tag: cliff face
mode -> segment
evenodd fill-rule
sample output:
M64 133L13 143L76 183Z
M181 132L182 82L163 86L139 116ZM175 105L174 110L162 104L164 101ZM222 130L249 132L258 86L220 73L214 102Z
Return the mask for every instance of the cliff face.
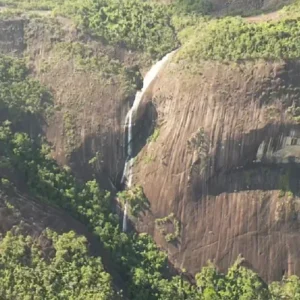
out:
M152 98L152 107L156 107L156 139L149 142L138 156L135 167L135 181L142 184L151 205L151 211L139 223L139 230L150 232L159 244L166 249L175 265L195 273L210 259L223 271L234 262L238 255L242 254L248 265L256 271L267 281L280 279L283 274L300 274L300 266L297 259L297 252L300 245L299 224L299 173L298 166L300 151L300 130L290 112L299 97L299 83L300 69L298 63L271 63L263 62L240 64L222 64L210 62L202 62L198 69L198 75L189 75L189 70L183 71L184 67L175 63L170 63L156 81L148 95L144 100L144 107L148 107ZM155 224L154 219L169 216L172 212L181 225L180 234L175 242L167 243L161 230ZM147 113L142 108L140 118L147 117Z
M142 185L151 205L150 211L137 222L137 230L150 232L155 239L169 254L171 260L178 267L185 268L192 273L197 272L211 258L223 272L241 254L245 257L247 264L268 281L280 279L282 275L300 274L300 265L297 259L297 252L300 245L299 226L299 191L300 131L297 122L298 113L295 107L299 98L300 88L300 65L296 62L282 62L274 63L261 61L243 64L204 62L197 66L195 74L173 59L152 85L144 97L135 129L134 143L136 158L134 169L134 182ZM62 164L69 164L80 178L89 177L94 171L88 161L97 154L96 171L104 186L111 188L109 182L118 183L122 173L126 156L124 149L124 119L134 94L125 92L121 76L114 76L109 80L78 67L78 57L57 51L57 45L81 42L89 46L93 53L102 53L131 67L140 62L140 56L120 48L113 48L86 36L82 36L68 20L59 19L53 23L34 19L14 19L0 22L0 52L27 57L36 76L53 91L56 111L45 127L45 134L53 146L53 156ZM163 233L155 224L156 219L166 217L173 213L180 224L180 233L174 242L167 243ZM175 231L174 224L165 229L171 232ZM154 132L152 138L146 139Z

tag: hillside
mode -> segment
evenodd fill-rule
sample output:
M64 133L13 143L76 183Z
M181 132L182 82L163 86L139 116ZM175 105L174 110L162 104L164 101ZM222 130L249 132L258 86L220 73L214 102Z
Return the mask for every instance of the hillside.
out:
M31 272L19 285L5 278L0 296L9 299L30 295L29 280L43 299L51 299L57 294L63 299L118 299L146 300L190 299L298 299L300 267L298 258L299 232L299 76L299 2L269 14L260 14L286 5L286 1L213 1L146 2L138 0L34 1L2 0L0 4L0 140L1 146L0 231L5 236L0 242L0 248L5 250L0 258L3 272L20 269L20 279L27 267ZM132 120L132 139L128 142L130 128L126 116L142 83L143 77L154 63L175 49L174 53L145 92ZM126 182L121 182L125 162L132 161L133 185L126 188ZM62 252L62 274L76 274L75 278L61 276L58 284L53 279ZM130 232L122 230L123 211L128 206ZM240 17L215 18L216 15L247 15L256 10L256 15L244 19ZM53 278L41 282L35 274L40 269L40 278ZM17 253L9 252L11 248L22 249ZM128 154L128 144L132 144L132 153ZM72 230L85 238L68 232ZM83 259L74 264L82 254ZM90 248L86 247L86 237ZM11 254L13 263L9 264Z

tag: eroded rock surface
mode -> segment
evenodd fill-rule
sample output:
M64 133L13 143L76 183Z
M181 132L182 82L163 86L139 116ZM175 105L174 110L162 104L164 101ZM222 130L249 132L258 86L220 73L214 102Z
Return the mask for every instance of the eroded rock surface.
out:
M299 126L296 121L295 115L291 114L293 104L299 97L299 81L300 71L298 62L288 63L283 62L273 63L264 62L233 64L222 64L210 62L204 62L199 65L197 71L198 75L192 75L181 65L173 62L169 64L165 71L159 76L145 102L152 101L157 113L157 124L159 135L155 142L149 142L138 157L136 165L135 181L142 184L151 205L151 210L139 224L139 230L152 233L157 242L166 249L175 265L196 274L209 259L214 261L223 271L234 262L239 254L245 257L247 263L267 281L278 280L284 274L300 274L300 266L297 256L300 241L299 226L299 173L298 165L300 147L298 142L300 135ZM181 224L181 231L176 243L167 243L159 230L155 226L154 220L168 215L173 212Z

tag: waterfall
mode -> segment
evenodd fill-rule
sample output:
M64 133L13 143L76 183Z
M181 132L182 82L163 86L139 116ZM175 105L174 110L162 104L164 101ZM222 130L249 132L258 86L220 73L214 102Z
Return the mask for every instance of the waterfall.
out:
M132 179L133 159L132 154L133 156L133 147L132 143L134 120L135 122L135 115L138 109L143 96L147 89L153 81L157 76L159 72L170 57L175 51L173 51L165 56L159 61L154 65L151 68L144 78L142 90L138 91L136 94L135 99L132 106L128 112L126 116L125 123L125 128L127 128L127 157L123 173L121 182L125 184L129 189L132 184ZM128 204L126 201L125 206L123 220L123 231L125 232L127 229L127 220Z

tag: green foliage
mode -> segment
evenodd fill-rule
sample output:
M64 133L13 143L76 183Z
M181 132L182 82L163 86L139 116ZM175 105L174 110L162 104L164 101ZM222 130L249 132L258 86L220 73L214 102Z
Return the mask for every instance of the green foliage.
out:
M6 111L6 118L10 119L15 123L28 115L34 116L45 116L50 112L51 102L52 100L49 91L38 82L32 79L28 75L28 70L23 61L0 55L0 109Z
M10 181L6 178L1 178L1 186L5 188L10 187Z
M267 285L260 279L256 273L246 268L241 266L242 260L243 259L239 258L236 262L228 271L226 275L218 273L215 267L211 263L206 267L202 268L202 271L196 275L196 283L203 295L203 299L212 299L249 300L255 299L260 300L270 299Z
M1 20L12 19L10 18L21 16L23 12L24 11L20 9L10 8L5 8L7 9L0 10L0 18Z
M166 241L169 242L173 242L176 240L177 240L180 235L180 224L178 220L176 218L174 214L175 213L172 213L166 217L158 219L155 220L155 223L162 235L163 234L164 236ZM167 233L166 229L165 228L168 224L172 224L173 226L174 231L171 233Z
M299 125L300 121L300 109L299 105L294 102L289 108L288 106L287 112L292 120L298 123Z
M111 209L112 198L110 194L101 190L95 180L84 183L77 182L69 168L60 168L51 157L50 148L42 139L18 130L17 121L24 122L28 115L33 118L46 114L51 107L51 96L45 88L28 77L28 71L22 61L0 56L0 113L10 121L4 121L0 127L0 163L1 171L10 170L9 174L13 174L12 178L8 177L10 181L22 182L28 192L39 200L64 209L74 217L86 225L89 230L98 236L104 247L110 251L113 261L128 290L128 298L134 300L164 300L183 299L187 300L238 299L270 299L269 290L255 273L241 266L240 261L230 268L227 275L219 274L213 266L205 267L196 277L200 293L191 285L178 276L167 277L167 255L159 250L151 238L145 234L124 234L119 227L119 220ZM76 237L74 232L60 236L48 231L44 237L51 242L53 250L51 255L43 253L41 245L32 239L9 233L0 244L0 299L32 299L33 294L37 299L115 299L112 290L110 277L104 270L100 260L89 256L85 244L85 239ZM284 297L288 299L298 299L300 286L298 277L292 277L270 286L270 291L273 298ZM133 215L138 215L148 203L141 187L137 186L131 190L122 192L119 196L124 204L128 200ZM173 241L180 236L180 222L172 215L155 221L158 227L165 227L169 222L174 228L174 233L165 233L166 241ZM69 51L79 64L99 67L96 63L90 61L91 56L79 47L72 45ZM202 140L203 134L201 129L192 144L206 146ZM96 27L98 21L101 16L94 15ZM90 164L95 164L96 160L92 159ZM112 20L107 23L112 28ZM148 3L145 7L153 5ZM105 13L110 14L108 9Z
M208 0L176 0L174 5L175 9L176 12L181 13L190 13L203 14L203 15L207 14L211 12L213 7L212 3Z
M68 155L75 149L78 143L77 138L77 137L76 116L72 114L69 112L65 112L63 116L63 125L64 135L66 138L66 151Z
M118 193L118 196L124 206L126 202L128 202L131 214L136 217L142 212L149 209L149 202L144 193L142 186L138 185L136 185L136 186Z
M0 3L2 5L8 5L12 7L15 7L23 9L34 10L48 10L53 9L58 5L62 4L66 0L1 0Z
M104 38L111 43L116 44L124 44L130 48L144 51L149 53L154 56L161 56L170 51L176 47L176 37L171 25L171 16L165 6L158 5L147 1L135 0L91 0L81 6L79 13L80 21L84 28L88 29L95 35Z
M98 151L94 154L96 155L88 161L89 165L91 165L94 170L101 170L103 162L103 158L102 154Z
M183 41L184 43L184 36L181 32L189 32L194 33L193 28L193 27L209 20L211 20L207 17L201 17L196 14L184 14L186 15L178 14L174 14L172 17L172 24L174 27L182 43Z
M282 10L282 15L286 15L292 17L298 17L300 13L300 1L298 0L294 0L292 4L289 5L284 7Z
M178 59L187 59L192 62L197 63L202 59L235 61L245 59L256 59L260 58L269 59L292 59L300 57L300 47L298 41L299 37L300 23L300 19L285 19L278 22L253 24L245 21L241 18L235 18L230 17L221 19L202 22L198 25L183 30L180 34L181 40L184 44L182 48L178 53Z
M292 276L288 278L284 277L282 281L280 282L274 282L270 284L269 288L272 300L283 299L291 300L294 299L300 299L300 279L296 276Z
M120 44L132 49L149 53L153 57L160 57L169 52L173 49L178 46L176 35L171 24L171 15L170 11L166 6L142 0L86 0L82 1L76 0L11 0L2 0L2 3L13 7L31 10L52 10L55 14L59 14L71 17L85 30L96 36L104 39L111 44Z
M0 243L0 299L33 299L33 294L35 299L91 299L112 300L116 298L112 286L111 276L105 272L100 258L91 257L88 254L85 237L79 237L73 232L65 233L60 235L47 229L42 238L37 241L28 236L18 235L8 232L5 237ZM42 246L46 242L51 245L51 251L44 252Z
M160 134L160 128L155 128L155 129L152 135L148 138L147 142L156 142Z
M110 194L100 190L99 186L95 180L84 183L77 182L68 168L60 168L51 157L50 147L37 137L32 138L24 132L17 131L10 121L6 121L0 127L0 165L10 169L9 174L14 174L13 178L17 178L26 186L29 193L39 200L64 209L70 214L86 225L89 230L98 236L105 248L109 250L118 272L125 282L130 299L135 300L148 299L146 300L167 299L168 291L172 290L172 294L181 293L182 286L177 285L177 279L165 279L163 274L167 274L167 255L160 251L148 235L125 234L120 230L118 217L112 213L111 205L112 199ZM137 214L143 207L148 205L145 198L141 187L137 187L123 195L132 207L133 213ZM0 78L4 78L8 74L14 73L19 74L26 80L26 76L21 72L14 72L9 63L8 68L0 70ZM74 289L72 276L68 275L62 279ZM62 295L66 295L67 299L72 299L67 288L61 290ZM13 111L15 107L7 107L4 102L2 111ZM37 106L35 112L43 112L43 106ZM26 295L26 290L20 290L20 295ZM20 107L26 109L22 102ZM24 268L20 273L26 273ZM77 273L73 269L75 277Z

